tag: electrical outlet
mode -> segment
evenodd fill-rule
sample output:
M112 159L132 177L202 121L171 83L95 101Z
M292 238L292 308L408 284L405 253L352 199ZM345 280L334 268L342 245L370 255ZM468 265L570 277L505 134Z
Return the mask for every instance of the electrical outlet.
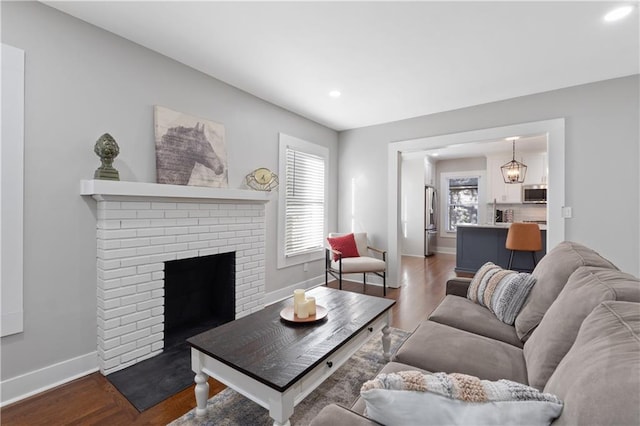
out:
M563 206L561 212L561 216L564 218L572 218L572 207L567 206Z

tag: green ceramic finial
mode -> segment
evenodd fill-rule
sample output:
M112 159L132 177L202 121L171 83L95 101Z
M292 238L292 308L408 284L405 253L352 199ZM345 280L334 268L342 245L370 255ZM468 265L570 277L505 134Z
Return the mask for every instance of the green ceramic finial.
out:
M101 166L94 172L94 179L109 180L119 180L119 173L116 169L112 167L112 163L119 153L119 147L114 138L109 134L105 132L97 141L94 147L94 152L101 158Z

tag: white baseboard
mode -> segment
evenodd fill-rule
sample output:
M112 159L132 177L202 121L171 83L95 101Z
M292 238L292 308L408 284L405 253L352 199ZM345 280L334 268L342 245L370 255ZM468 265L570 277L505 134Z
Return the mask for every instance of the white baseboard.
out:
M456 247L440 247L442 248L437 248L436 253L451 254L455 255L456 253Z
M0 382L0 407L13 403L92 373L98 371L98 364L97 353L96 351L67 360L21 375Z
M99 371L98 365L97 352L92 352L18 376L0 382L0 408L13 403L87 375ZM321 275L305 281L265 294L265 305L269 305L293 296L293 290L298 288L309 289L325 284L325 276ZM367 280L367 284L382 286L381 283ZM350 281L359 281L348 279Z

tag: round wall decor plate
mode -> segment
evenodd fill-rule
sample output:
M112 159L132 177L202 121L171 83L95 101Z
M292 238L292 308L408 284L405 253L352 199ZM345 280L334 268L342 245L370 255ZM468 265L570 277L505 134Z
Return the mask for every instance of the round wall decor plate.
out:
M328 310L322 306L316 305L316 314L303 319L299 318L294 314L294 310L293 306L288 306L281 310L280 315L282 319L289 322L298 323L311 323L319 321L325 318L328 314Z

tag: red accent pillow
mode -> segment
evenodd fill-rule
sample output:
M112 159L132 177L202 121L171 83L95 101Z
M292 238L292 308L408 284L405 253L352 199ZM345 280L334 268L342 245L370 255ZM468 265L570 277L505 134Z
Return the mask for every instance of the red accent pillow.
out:
M341 252L342 258L355 257L360 257L355 241L354 235L355 234L351 233L346 235L337 237L328 237L327 240L332 249ZM333 260L336 261L339 259L338 255L334 253Z

